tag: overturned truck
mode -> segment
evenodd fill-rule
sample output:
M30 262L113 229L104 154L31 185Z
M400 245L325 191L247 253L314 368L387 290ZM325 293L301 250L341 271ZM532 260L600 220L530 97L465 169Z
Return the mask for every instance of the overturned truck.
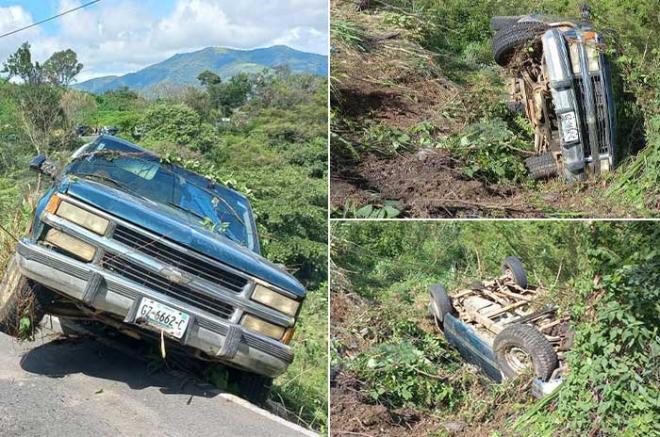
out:
M450 344L456 348L466 360L478 366L494 381L501 382L503 378L514 378L527 373L533 378L532 394L537 397L550 393L560 384L566 371L565 352L571 348L572 338L568 318L558 314L558 308L553 305L539 303L545 293L543 289L529 285L522 263L515 257L507 257L502 264L502 276L485 281L473 283L469 288L461 289L449 294L441 284L433 285L430 289L429 313Z
M559 175L569 182L583 180L611 170L615 167L616 121L610 67L605 51L604 39L589 22L589 11L584 9L581 20L555 19L539 15L492 17L491 28L496 31L493 40L494 61L506 68L510 77L510 109L524 113L533 125L535 137L535 155L525 160L531 178L540 179Z

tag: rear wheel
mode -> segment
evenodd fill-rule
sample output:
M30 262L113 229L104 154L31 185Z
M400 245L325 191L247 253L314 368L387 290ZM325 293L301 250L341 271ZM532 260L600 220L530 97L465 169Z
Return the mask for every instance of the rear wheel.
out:
M514 256L510 256L505 258L502 264L502 272L507 275L520 287L524 289L528 287L528 282L525 270L523 265L519 258Z
M502 66L508 66L516 51L524 46L546 30L548 26L543 23L531 21L523 22L515 23L509 26L503 27L497 31L493 38L493 55L496 62Z
M551 376L558 365L558 357L549 341L535 327L528 325L513 325L507 327L496 336L493 345L496 361L504 377L513 378L531 369L535 376L546 382Z
M521 16L493 16L490 21L490 29L497 31L505 27L509 27L517 22L521 19Z
M34 283L21 274L16 255L10 261L0 282L0 331L15 337L32 337L36 327L41 321L45 313L40 297L47 295L46 291L42 291L40 286Z
M549 153L545 153L540 155L530 157L524 160L528 169L530 178L537 180L549 178L557 175L558 171L556 161L553 155Z

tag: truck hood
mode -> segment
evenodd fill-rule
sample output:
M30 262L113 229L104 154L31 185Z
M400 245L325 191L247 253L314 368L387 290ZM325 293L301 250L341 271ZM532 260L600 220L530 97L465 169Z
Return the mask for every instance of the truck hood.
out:
M161 204L122 191L95 181L65 176L59 186L59 191L67 194L115 216L159 235L166 236L170 240L232 267L249 275L256 277L301 297L305 296L305 289L301 283L291 275L266 259L228 238L205 229L186 214Z

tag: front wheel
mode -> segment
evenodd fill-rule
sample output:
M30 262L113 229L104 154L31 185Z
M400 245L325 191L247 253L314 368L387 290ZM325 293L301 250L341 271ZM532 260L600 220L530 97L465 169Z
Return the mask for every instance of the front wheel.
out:
M21 274L16 255L10 261L0 282L0 331L15 337L31 338L36 328L44 316L45 312L38 297L37 289L39 285L34 284L27 278Z
M262 406L268 398L272 385L272 378L267 377L250 372L242 371L240 373L238 384L241 395L255 405Z
M505 378L514 378L531 368L535 376L546 382L551 377L558 364L558 357L550 342L533 325L509 325L495 337L493 347L497 363L502 373Z

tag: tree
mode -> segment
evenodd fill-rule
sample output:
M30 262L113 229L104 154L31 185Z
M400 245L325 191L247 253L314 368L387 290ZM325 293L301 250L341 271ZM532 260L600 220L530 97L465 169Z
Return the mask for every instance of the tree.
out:
M61 97L60 104L64 117L64 130L68 137L69 136L74 134L74 129L78 126L91 114L95 111L97 107L95 98L91 94L71 89L67 89Z
M213 85L220 84L222 81L220 77L216 74L208 70L206 70L199 74L197 78L201 83L204 86L208 88Z
M76 53L70 49L56 52L43 64L43 72L47 80L52 84L67 87L75 78L79 74L83 67L82 63L78 62Z
M33 64L29 43L25 41L3 64L3 68L2 73L7 73L7 80L16 77L21 79L26 83L33 85L39 84L43 82L43 68L38 62Z
M60 88L52 86L48 84L41 83L27 86L21 86L16 89L16 101L17 113L26 134L38 154L45 151L49 148L55 132L59 128L63 126L65 117L60 104L62 92Z

